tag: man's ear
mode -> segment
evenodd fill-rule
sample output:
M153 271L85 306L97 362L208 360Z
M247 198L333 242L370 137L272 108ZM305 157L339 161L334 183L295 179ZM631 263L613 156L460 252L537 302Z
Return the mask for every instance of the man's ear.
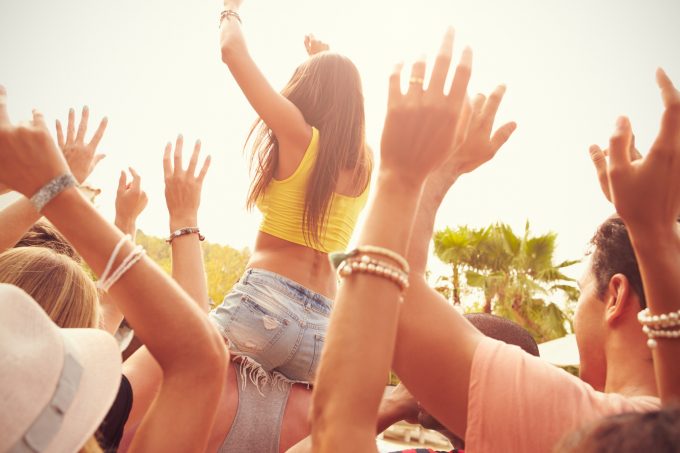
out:
M632 290L629 280L625 275L619 273L612 276L609 282L605 300L606 304L605 309L605 319L607 323L612 324L617 322L629 308L631 304L638 304L637 298Z

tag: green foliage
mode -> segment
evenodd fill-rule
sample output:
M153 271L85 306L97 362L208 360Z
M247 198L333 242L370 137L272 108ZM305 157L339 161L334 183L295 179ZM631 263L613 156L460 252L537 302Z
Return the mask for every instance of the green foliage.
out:
M562 269L578 262L567 261L554 265L553 260L557 237L553 231L536 237L531 234L528 221L520 237L506 224L498 223L482 229L471 229L465 225L453 230L449 228L434 234L435 253L442 261L452 266L452 276L439 281L439 291L446 295L448 283L454 296L454 303L458 302L455 296L464 287L475 288L485 296L483 304L475 303L483 312L494 313L512 320L523 326L540 342L564 336L567 332L566 328L570 323L570 304L578 298L579 293L571 278L562 273ZM559 294L567 303L565 312L553 302L546 299Z
M207 242L201 243L208 284L208 293L213 305L218 304L238 280L244 271L251 253L246 249L240 251L228 246ZM135 241L146 249L148 256L170 275L172 266L171 249L164 239L147 235L139 230Z

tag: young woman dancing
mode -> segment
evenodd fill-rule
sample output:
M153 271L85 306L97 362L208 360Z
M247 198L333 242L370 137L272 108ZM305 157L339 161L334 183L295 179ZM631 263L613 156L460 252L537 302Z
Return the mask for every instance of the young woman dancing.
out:
M336 278L328 259L328 253L346 249L360 212L367 200L372 160L366 143L363 97L359 73L351 61L345 57L324 50L328 47L308 36L305 44L311 57L297 68L289 82L280 93L274 90L249 55L241 29L240 0L225 0L221 20L221 56L259 117L249 136L254 138L251 164L255 172L248 196L248 207L257 206L263 215L253 254L241 279L211 316L228 342L233 353L245 362L254 381L312 382L324 340L336 287Z

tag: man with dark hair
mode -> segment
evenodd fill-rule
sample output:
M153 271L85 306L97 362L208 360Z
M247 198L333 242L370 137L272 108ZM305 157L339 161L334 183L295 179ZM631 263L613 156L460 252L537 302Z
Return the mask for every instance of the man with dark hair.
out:
M641 310L646 308L646 304L640 272L628 232L621 218L615 215L610 217L599 226L591 241L593 248L591 260L592 271L596 280L597 289L600 295L604 295L610 280L615 274L620 273L626 276L632 288L638 296Z

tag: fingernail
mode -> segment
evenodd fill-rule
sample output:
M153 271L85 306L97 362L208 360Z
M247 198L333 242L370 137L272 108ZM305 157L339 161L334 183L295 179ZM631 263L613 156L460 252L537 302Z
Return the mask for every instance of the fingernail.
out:
M628 122L626 117L625 117L622 116L617 119L616 126L619 129L625 129L627 125L627 121Z

